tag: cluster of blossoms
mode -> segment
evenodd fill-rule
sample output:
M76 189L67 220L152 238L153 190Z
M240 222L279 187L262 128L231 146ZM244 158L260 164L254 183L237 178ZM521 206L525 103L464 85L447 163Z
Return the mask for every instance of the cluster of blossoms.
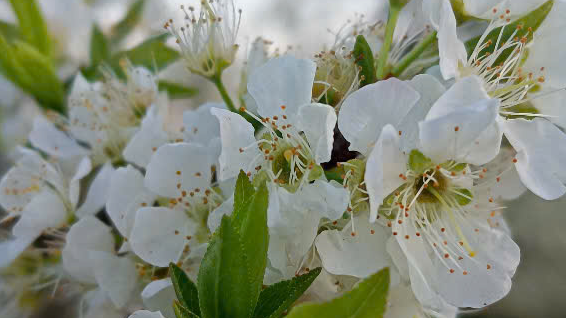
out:
M202 1L201 10L183 6L185 22L167 21L164 27L175 37L188 70L216 84L225 102L209 103L183 113L181 122L176 119L167 94L159 92L155 74L124 61L125 80L104 69L103 81L92 83L77 74L68 97L68 115L37 116L26 144L19 147L17 161L0 182L0 204L8 214L1 220L5 238L0 244L0 295L6 304L0 310L1 317L25 316L25 302L51 295L80 298L79 314L85 317L173 318L174 289L167 267L173 261L194 280L212 234L219 227L222 216L232 212L236 176L242 169L256 187L266 182L269 192L268 224L269 234L268 263L263 284L270 285L320 267L324 269L303 298L316 301L330 300L353 288L357 282L388 266L392 274L386 317L455 317L459 308L482 308L503 298L511 289L511 281L520 260L520 252L503 217L505 203L529 191L548 201L566 194L566 175L559 162L566 157L565 123L560 104L566 87L566 70L564 66L566 1L468 1L428 0L391 1L390 21L371 23L360 21L341 29L333 46L309 60L269 51L270 42L259 39L252 44L242 75L237 108L222 85L221 73L234 62L241 12L229 1ZM525 24L520 17L545 8L544 20L536 25ZM366 39L374 59L356 54L360 35ZM370 60L378 78L370 84L362 62Z

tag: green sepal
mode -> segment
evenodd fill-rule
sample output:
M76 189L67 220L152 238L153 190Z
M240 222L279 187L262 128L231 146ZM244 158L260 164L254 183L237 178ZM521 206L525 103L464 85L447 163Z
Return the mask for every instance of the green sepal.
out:
M453 194L455 195L455 199L460 206L464 206L469 204L472 200L473 199L473 195L471 191L467 189L463 188L459 189L453 190L458 193Z
M363 281L356 287L342 296L326 303L308 303L299 305L291 310L287 318L311 318L315 317L334 318L382 318L385 312L390 278L389 269L386 268L371 276Z
M173 263L170 262L169 271L174 288L177 298L183 307L187 309L198 316L200 315L199 300L197 287L189 278L183 270Z
M290 280L283 281L267 287L266 289L262 290L253 316L255 318L279 318L285 310L289 308L308 288L321 272L321 268L316 268L303 275L295 277Z
M408 168L418 174L421 174L432 168L434 164L433 163L431 159L427 157L418 150L415 149L410 152L408 162Z
M174 301L173 305L174 311L176 318L200 318L199 315L195 314L185 307L179 302L178 301Z
M377 81L375 65L373 54L369 45L363 35L357 35L354 47L354 54L355 62L360 68L359 79L360 77L360 87L370 84L374 83Z
M91 65L97 66L104 61L108 60L110 57L110 45L106 37L97 25L93 25L91 34L90 51Z
M184 85L171 82L162 80L158 82L159 91L163 91L167 92L169 97L173 99L184 99L192 97L198 94L199 90L197 88L184 86Z
M551 0L546 2L536 9L527 14L521 18L505 26L501 35L502 26L494 30L485 38L483 44L491 40L493 44L487 47L480 52L479 56L483 56L487 53L493 53L496 44L501 33L500 43L504 43L510 40L511 36L517 37L519 38L526 37L528 44L533 38L533 34L542 23L550 12L554 4L554 0ZM481 35L466 42L465 45L469 57L470 56L478 44L481 37ZM496 61L492 64L497 65L506 60L516 47L511 47L500 54ZM521 30L517 30L519 26Z

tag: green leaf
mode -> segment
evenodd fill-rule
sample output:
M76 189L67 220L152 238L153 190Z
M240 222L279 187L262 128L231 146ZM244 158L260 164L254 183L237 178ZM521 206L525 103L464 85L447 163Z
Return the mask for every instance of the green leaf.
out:
M196 88L183 86L183 85L171 82L165 81L159 81L158 85L160 91L166 91L169 97L173 99L180 99L189 98L194 96L198 94L198 89Z
M253 317L256 318L277 318L295 302L308 288L320 273L322 268L316 268L308 273L294 278L290 280L283 281L270 286L262 291L259 298L258 303L255 309Z
M4 37L0 35L0 69L6 78L34 97L42 108L59 112L64 114L65 108L64 104L65 96L63 85L60 81L49 59L32 46L23 42L17 41L12 45L8 44Z
M431 168L433 164L431 159L427 157L418 150L415 149L410 152L409 157L408 164L410 169L419 174L423 173L427 170Z
M175 314L177 318L200 318L199 315L195 314L185 307L181 305L181 303L175 300L173 306Z
M247 259L252 260L249 265L249 275L250 279L252 306L255 306L260 293L267 263L267 253L269 242L269 237L267 225L267 216L268 200L269 194L265 183L261 184L256 192L244 171L240 171L236 185L234 196L234 210L232 216L233 225L236 230L240 234L242 242L242 246Z
M365 39L363 35L357 35L356 41L353 52L355 58L355 62L361 69L359 75L361 80L360 87L370 84L375 83L377 80L373 54L369 45Z
M170 263L170 271L171 277L175 291L176 295L182 306L194 313L198 316L200 313L198 293L196 285L190 280L184 271L173 263Z
M131 50L118 52L111 57L110 64L114 71L120 76L125 76L120 66L120 60L127 59L135 66L142 66L152 70L157 71L176 61L180 56L179 52L166 46L165 41L168 37L168 33L151 38Z
M315 317L334 318L379 318L383 317L385 311L390 277L388 268L386 268L362 281L357 287L340 297L329 302L321 304L315 303L302 304L292 309L287 318L311 318Z
M112 35L112 43L116 45L122 41L134 28L139 22L141 18L145 4L146 0L138 0L131 5L125 17L119 23L112 27L111 33Z
M19 29L24 40L46 56L50 56L51 52L51 42L47 27L45 23L38 5L35 0L10 0L14 12L18 19Z
M0 21L0 34L1 34L10 42L20 38L21 35L19 30L17 26L3 21Z
M96 66L102 62L108 60L110 57L110 46L107 39L103 33L98 27L99 26L94 25L92 29L91 42L90 54L91 60L91 65Z
M256 260L251 261L246 258L239 233L234 229L231 218L224 216L221 221L221 225L211 240L200 266L198 277L199 302L202 318L211 318L230 317L245 318L250 317L255 304L252 298L253 292L250 283L249 270L248 266Z
M455 198L457 202L460 206L464 206L468 204L472 201L473 197L473 195L471 191L467 189L463 188L462 188L455 190Z
M512 36L520 38L526 37L528 42L532 40L534 31L536 31L551 10L554 4L554 0L551 0L546 2L536 9L523 17L506 26L502 33L500 43L506 43ZM501 27L490 32L481 45L491 40L493 44L482 50L479 56L484 56L487 52L492 53L494 49L501 32ZM481 37L481 35L466 42L465 45L469 57L478 44ZM497 65L501 62L507 59L509 55L513 52L514 48L513 46L505 51L499 56L494 65ZM520 30L516 29L520 26ZM514 34L515 30L518 32Z

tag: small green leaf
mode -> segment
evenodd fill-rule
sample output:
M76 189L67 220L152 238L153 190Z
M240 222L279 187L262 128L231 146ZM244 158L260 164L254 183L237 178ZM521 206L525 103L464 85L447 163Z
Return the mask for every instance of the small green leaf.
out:
M10 0L14 12L18 19L19 29L24 40L46 56L50 56L51 52L51 42L47 27L45 23L38 5L35 0Z
M170 269L170 273L173 284L177 297L182 305L184 307L197 315L200 315L199 301L197 288L195 284L190 280L184 271L173 263L171 263L169 267Z
M175 300L173 306L176 317L177 318L200 318L199 315L195 314L185 307L179 302Z
M120 60L127 59L135 66L142 66L148 69L156 71L160 70L177 60L180 56L179 52L168 47L164 42L168 38L168 34L164 34L147 40L131 50L118 52L111 57L110 64L113 69L119 76L123 76L124 74L120 66Z
M537 30L551 10L554 4L554 0L551 0L546 2L536 9L519 19L505 26L505 30L501 33L501 27L490 32L481 45L491 40L493 44L482 50L479 56L484 56L487 52L492 53L494 50L499 37L501 35L500 43L506 43L512 36L520 38L526 37L528 42L532 40L534 31ZM469 56L473 52L482 36L479 36L466 42L465 45ZM502 53L495 62L494 65L497 65L508 58L515 48L516 47L511 47Z
M242 246L247 259L252 260L248 266L251 290L252 310L256 303L260 293L267 263L267 254L269 243L269 237L267 223L267 213L269 192L265 183L259 186L258 190L252 195L250 200L245 196L249 194L253 188L246 175L241 171L236 187L234 198L235 202L234 209L232 216L232 223L236 231L240 234ZM239 178L244 175L246 178Z
M410 169L415 172L419 174L423 173L427 170L431 168L433 164L431 159L427 157L418 150L415 149L410 152L409 157L408 164Z
M119 44L134 28L139 22L141 18L144 8L146 0L136 0L130 7L125 17L117 24L113 26L111 31L112 37L111 39L113 44Z
M353 52L355 58L355 62L361 69L359 75L361 80L360 87L370 84L375 83L377 80L373 54L369 45L365 39L363 35L357 35L356 41Z
M103 33L98 27L99 26L94 25L92 29L91 40L90 54L91 60L91 65L96 66L102 62L108 60L110 57L110 46L107 39Z
M183 85L171 82L165 81L159 81L158 85L160 91L166 91L169 97L173 99L183 99L192 97L198 94L198 89L196 88L183 86Z
M0 21L0 34L1 34L10 42L20 38L21 36L20 32L17 26L3 21Z
M290 280L283 281L270 286L263 290L261 292L253 317L256 318L277 318L295 302L308 288L320 273L322 268L316 268L308 273L294 278Z
M203 318L212 318L231 317L246 318L251 316L255 303L252 297L253 293L251 283L249 265L256 261L251 261L246 258L239 233L234 229L231 218L224 216L218 229L211 240L200 266L198 277L198 286L200 310Z
M329 302L321 304L315 303L302 304L292 309L287 318L311 318L315 317L334 318L382 318L385 312L390 279L389 270L390 269L386 268L362 281L357 287L340 297Z
M455 190L455 198L457 202L460 206L464 206L468 204L472 201L473 197L473 195L471 191L467 189L463 188L462 188Z

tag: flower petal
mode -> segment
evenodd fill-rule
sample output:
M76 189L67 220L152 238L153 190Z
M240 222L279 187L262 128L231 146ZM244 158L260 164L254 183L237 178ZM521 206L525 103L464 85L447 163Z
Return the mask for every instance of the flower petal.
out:
M481 100L475 104L465 108L460 108L440 117L419 122L421 151L435 162L440 163L451 160L479 165L489 162L497 155L501 142L502 132L496 121L498 115L499 101L494 99Z
M25 208L20 219L14 227L12 231L14 235L19 238L30 238L34 239L41 235L43 231L49 228L56 228L64 225L67 220L67 210L64 204L61 200L59 196L52 191L46 190L45 191L35 196Z
M153 312L145 310L138 310L128 317L129 318L164 318L164 316L160 313L162 312Z
M97 284L108 295L110 299L117 308L123 308L131 297L137 282L137 276L135 264L131 260L126 257L118 257L111 253L100 251L91 251L89 255Z
M378 215L378 207L382 204L384 199L396 189L404 183L400 175L405 173L407 169L406 157L399 148L399 138L398 133L392 125L385 125L377 142L368 158L364 177L370 202L370 222L374 223Z
M192 142L205 146L209 145L213 138L220 138L220 127L218 118L209 111L213 108L222 109L226 109L225 104L219 103L205 103L194 110L190 110L183 112L183 122L185 130L184 131L185 141Z
M328 182L320 180L316 180L314 183L305 185L303 187L296 195L295 203L297 206L297 210L301 208L305 210L315 211L320 213L321 217L325 217L331 220L335 220L341 218L348 206L350 198L349 193L344 187L335 181Z
M281 57L272 59L267 62L250 74L247 87L249 93L257 103L259 115L263 117L269 117L287 115L289 123L296 124L296 117L300 106L311 103L312 88L316 70L316 65L313 61L305 59L297 59L291 56L286 55ZM280 106L287 107L283 110Z
M146 189L143 182L145 177L136 169L128 164L128 166L119 168L113 173L109 188L109 194L106 209L115 226L124 237L128 238L134 223L136 211L145 206L152 206L157 196Z
M205 148L199 145L187 143L176 143L161 146L152 157L150 163L148 164L145 179L145 186L153 192L165 197L174 198L181 197L184 191L189 192L198 189L203 191L210 186L211 178L211 168L212 164Z
M392 266L392 261L387 252L385 243L390 234L382 225L376 223L370 224L367 218L363 217L354 220L355 227L353 228L351 223L341 231L335 230L330 230L324 231L316 238L316 246L322 261L324 267L329 273L337 275L348 275L363 278L367 277L385 267Z
M128 143L123 152L124 159L141 167L145 167L148 165L152 155L159 147L167 142L169 138L163 127L163 120L157 107L153 106L148 111L142 122L140 129L132 138Z
M137 211L134 225L132 229L129 241L134 252L143 260L153 265L161 267L167 267L170 262L177 262L183 251L183 249L187 243L186 236L194 234L196 225L192 224L184 211L175 210L162 207L147 207Z
M222 146L222 150L219 159L220 168L218 172L220 180L226 180L237 176L240 170L248 172L252 172L253 164L256 158L261 158L262 154L256 145L256 140L254 136L254 127L241 116L226 110L215 108L211 108L211 113L217 117L220 123L220 133Z
M75 213L79 218L88 215L93 215L100 211L105 205L108 197L111 178L114 172L114 169L110 163L106 163L98 172L96 176L92 182L87 192L85 201Z
M437 29L438 33L437 37L438 41L441 72L445 80L456 77L459 73L458 68L460 63L465 64L467 61L467 52L464 43L458 38L456 18L452 10L452 6L449 0L443 0L441 4L439 25Z
M154 281L148 284L144 289L141 294L142 299L145 306L150 310L160 311L165 317L170 318L176 317L173 310L173 306L171 304L171 300L176 298L174 288L172 282L170 278Z
M316 163L318 164L330 161L334 138L334 128L336 124L337 118L334 108L327 105L317 103L313 103L299 107L299 121L298 128L305 133L307 139L314 154Z
M392 78L387 80L368 85L353 93L345 100L341 108L338 118L338 126L341 132L350 143L349 149L353 151L357 151L363 154L369 154L371 148L378 138L381 131L385 125L389 124L397 126L409 112L417 103L420 96L410 85L395 78Z
M89 256L92 251L110 252L114 252L114 240L111 232L111 228L106 225L94 217L90 216L86 216L73 225L70 229L66 237L66 244L62 252L63 266L68 273L80 282L89 283L96 283L95 275L93 265Z
M41 117L37 117L34 122L33 130L30 132L29 139L31 144L38 149L52 156L59 158L68 158L76 156L84 156L88 155L88 150L81 146L67 134L56 128L54 124Z
M563 168L563 163L562 158L566 158L566 136L561 130L545 119L540 118L536 118L532 120L519 119L503 121L502 127L508 140L517 152L516 161L515 166L524 185L535 194L546 200L553 200L560 197L566 193L566 173Z
M229 216L232 214L234 207L234 196L232 195L229 199L225 200L221 205L212 211L210 213L207 220L207 224L209 229L211 233L214 233L221 223L222 217L225 215Z

